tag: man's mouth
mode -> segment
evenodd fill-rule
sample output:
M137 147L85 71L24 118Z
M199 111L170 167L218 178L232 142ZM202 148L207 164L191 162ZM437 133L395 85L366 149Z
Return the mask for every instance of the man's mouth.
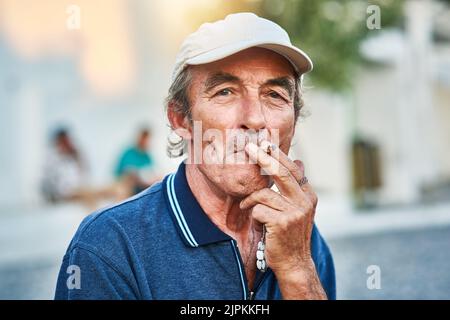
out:
M259 146L267 145L267 144L271 145L270 141L267 136L262 136L236 135L238 136L233 136L228 142L226 146L227 154L233 154L237 153L244 152L247 145L251 142Z
M228 132L224 135L225 139L224 141L220 135L212 136L208 140L208 149L213 152L210 156L214 158L217 163L226 164L254 164L247 153L246 149L249 144L253 144L263 149L265 153L269 154L278 147L278 141L276 133L273 137L267 130L255 132L254 130L235 130L237 131Z

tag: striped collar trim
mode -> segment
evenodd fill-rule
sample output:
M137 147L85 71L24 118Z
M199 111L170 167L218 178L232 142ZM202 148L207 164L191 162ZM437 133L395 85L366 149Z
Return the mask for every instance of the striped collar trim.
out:
M200 206L198 202L195 198L188 184L185 171L185 165L183 161L175 174L171 174L166 177L163 182L165 198L174 222L181 237L186 245L192 247L197 247L217 242L231 240L232 238L220 230L209 218Z

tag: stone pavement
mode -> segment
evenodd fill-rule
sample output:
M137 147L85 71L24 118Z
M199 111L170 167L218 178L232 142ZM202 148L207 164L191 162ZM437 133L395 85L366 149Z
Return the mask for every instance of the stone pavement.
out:
M369 214L341 212L346 210L333 205L322 205L321 210L322 217L318 221L319 228L326 238L332 250L336 264L338 292L338 299L450 299L450 205L410 208L379 212L373 212ZM28 210L22 214L0 212L0 299L52 299L60 262L68 243L85 214L81 208L73 205ZM369 290L366 283L369 276L366 268L373 264L380 268L380 289Z
M383 232L367 235L359 235L328 241L334 256L337 276L338 299L450 299L450 225L441 227L429 227L421 229ZM367 274L367 267L374 264L380 268L380 289L369 290L367 286L367 279L373 273Z

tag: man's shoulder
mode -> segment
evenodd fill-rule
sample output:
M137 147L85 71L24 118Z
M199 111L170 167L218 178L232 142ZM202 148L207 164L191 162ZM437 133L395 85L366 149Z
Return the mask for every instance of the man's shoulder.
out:
M132 242L134 238L139 238L144 231L157 228L157 223L168 216L163 193L162 182L158 182L140 193L121 202L108 207L97 210L85 218L80 225L69 247L68 252L76 247L89 248L95 248L95 251L100 251L117 248L122 244Z

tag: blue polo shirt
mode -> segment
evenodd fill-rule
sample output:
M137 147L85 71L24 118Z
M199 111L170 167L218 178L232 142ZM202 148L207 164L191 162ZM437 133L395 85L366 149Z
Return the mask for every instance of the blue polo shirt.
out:
M237 242L218 228L208 217L202 209L192 193L187 182L184 163L181 163L176 173L166 176L162 182L156 184L124 202L96 212L84 219L72 240L62 262L56 288L55 299L254 299L282 299L275 274L269 269L264 273L257 273L254 288L249 288ZM314 225L311 245L313 259L320 279L329 299L335 299L335 274L331 254L324 240Z

